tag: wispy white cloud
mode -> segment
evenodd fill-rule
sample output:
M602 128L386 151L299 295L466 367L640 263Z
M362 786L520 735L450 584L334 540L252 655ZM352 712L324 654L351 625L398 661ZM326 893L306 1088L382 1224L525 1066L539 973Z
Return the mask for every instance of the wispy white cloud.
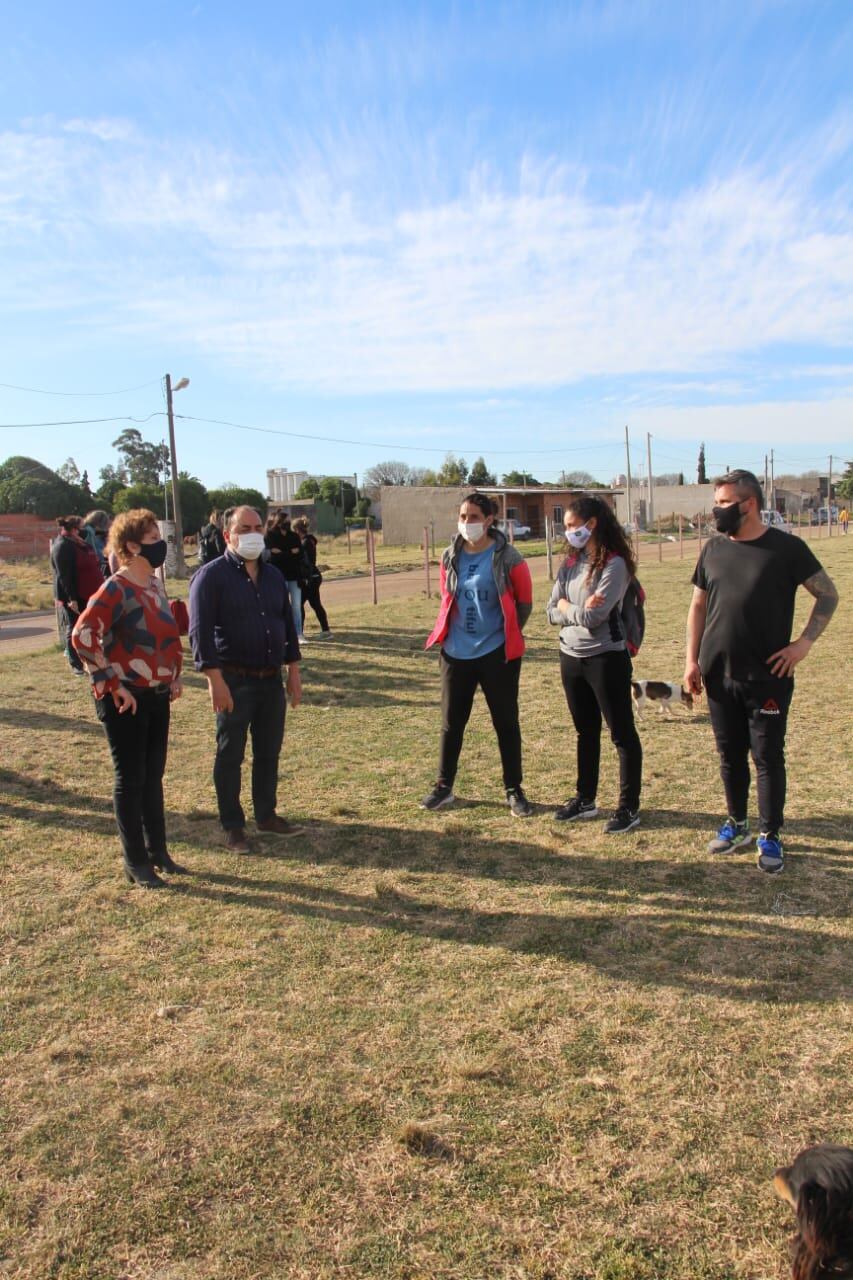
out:
M117 118L100 117L95 119L75 118L64 121L61 127L65 133L79 134L96 138L103 142L127 141L133 137L135 132L133 124L128 120Z
M587 193L583 174L552 158L524 155L512 183L477 164L457 194L417 192L417 200L372 188L373 170L353 165L353 154L374 152L376 122L337 139L331 136L266 160L203 144L154 142L136 135L126 120L78 120L0 134L0 251L7 246L0 304L55 305L60 294L90 327L165 338L249 370L270 386L352 393L478 391L560 387L594 377L654 374L684 384L686 376L722 386L727 372L743 385L742 357L784 343L831 350L853 343L853 213L844 197L817 198L794 166L770 173L743 166L672 195L650 192L606 204ZM400 139L385 139L384 162L391 165ZM395 155L403 169L416 169L419 154ZM833 132L833 159L845 136L840 123Z

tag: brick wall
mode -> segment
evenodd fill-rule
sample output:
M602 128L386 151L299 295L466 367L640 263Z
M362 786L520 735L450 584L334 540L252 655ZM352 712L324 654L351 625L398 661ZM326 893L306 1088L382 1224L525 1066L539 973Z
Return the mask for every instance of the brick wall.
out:
M0 560L11 560L33 557L47 557L49 553L49 545L58 532L55 520L45 520L32 514L0 514Z

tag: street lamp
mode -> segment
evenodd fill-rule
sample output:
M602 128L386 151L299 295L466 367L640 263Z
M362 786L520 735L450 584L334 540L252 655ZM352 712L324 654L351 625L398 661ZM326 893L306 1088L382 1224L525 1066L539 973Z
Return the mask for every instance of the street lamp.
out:
M189 384L189 379L183 376L172 389L171 376L167 372L165 379L169 434L173 513L175 529L175 577L180 578L187 576L183 553L183 532L178 479L172 397L173 393L186 388Z

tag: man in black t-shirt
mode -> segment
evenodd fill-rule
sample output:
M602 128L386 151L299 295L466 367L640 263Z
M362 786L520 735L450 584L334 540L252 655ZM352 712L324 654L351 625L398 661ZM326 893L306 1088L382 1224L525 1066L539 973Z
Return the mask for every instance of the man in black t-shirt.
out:
M836 589L805 541L762 523L763 494L757 478L749 471L737 470L715 481L714 519L719 534L703 547L693 577L694 592L688 615L685 684L689 692L700 693L704 682L729 813L707 851L723 854L751 842L747 817L750 751L756 766L759 815L758 867L771 874L783 871L784 858L781 840L786 784L784 749L786 722L794 684L792 673L830 621L838 600ZM815 605L800 638L791 642L795 592L801 584L815 597Z

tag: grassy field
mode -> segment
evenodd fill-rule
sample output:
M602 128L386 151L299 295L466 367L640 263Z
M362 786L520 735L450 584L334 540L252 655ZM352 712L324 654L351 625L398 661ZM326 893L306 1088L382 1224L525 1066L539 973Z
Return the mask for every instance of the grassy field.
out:
M623 839L605 838L598 822L558 830L549 813L573 790L574 750L558 676L555 634L536 607L522 682L526 785L538 813L527 823L512 819L502 801L496 745L480 703L465 740L457 809L430 816L415 807L434 779L439 716L436 658L421 651L435 605L421 600L336 613L334 641L305 648L306 704L289 717L280 809L307 826L301 839L256 838L256 854L241 859L220 849L212 785L213 725L201 679L192 673L174 715L166 794L173 855L194 871L167 893L133 891L121 881L106 748L85 690L54 652L0 663L0 842L4 860L0 1224L0 1276L150 1280L376 1277L392 1280L763 1280L785 1276L790 1213L769 1187L773 1168L811 1140L853 1141L850 1082L851 632L853 628L853 538L820 549L844 596L834 624L801 669L789 730L788 865L783 878L762 877L749 854L711 862L702 850L723 809L707 715L646 716L643 827ZM650 628L636 673L678 679L690 564L645 565ZM607 746L600 802L615 800L615 761Z

